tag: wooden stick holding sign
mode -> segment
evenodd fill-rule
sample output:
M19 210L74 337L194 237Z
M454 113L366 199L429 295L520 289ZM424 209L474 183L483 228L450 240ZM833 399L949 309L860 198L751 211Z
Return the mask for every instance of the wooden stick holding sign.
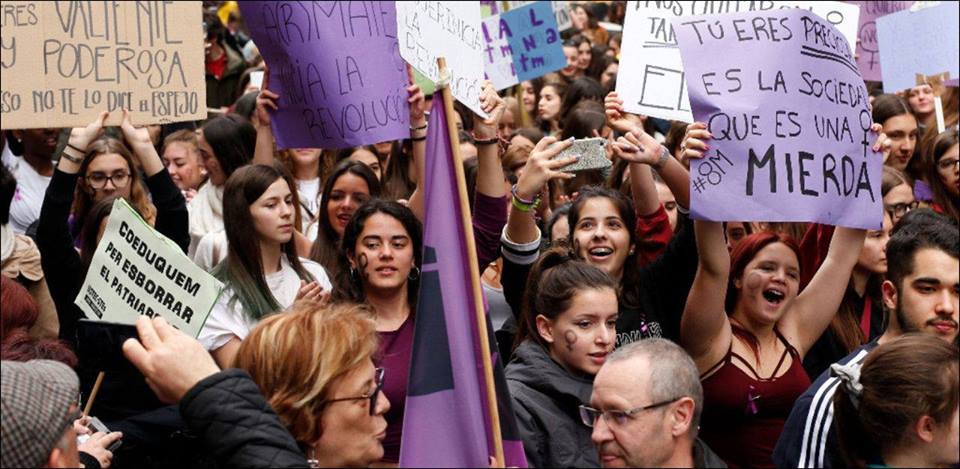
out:
M92 408L92 406L96 398L103 381L105 374L103 371L100 371L97 377L94 385L92 389L89 397L83 411L82 416L84 418L88 416Z
M942 72L934 75L924 75L920 73L916 73L916 85L918 86L926 84L931 86L934 96L934 102L938 133L945 132L945 120L941 95L944 87L944 82L950 79L950 72Z

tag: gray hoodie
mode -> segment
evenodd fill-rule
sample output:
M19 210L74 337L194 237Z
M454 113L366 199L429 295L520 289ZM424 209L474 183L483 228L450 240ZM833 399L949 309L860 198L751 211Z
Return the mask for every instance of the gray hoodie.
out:
M579 416L579 405L589 402L592 391L592 380L572 375L553 360L543 348L533 340L526 340L517 349L505 372L512 399L517 423L530 467L600 467L599 459L591 438L591 429L583 424Z

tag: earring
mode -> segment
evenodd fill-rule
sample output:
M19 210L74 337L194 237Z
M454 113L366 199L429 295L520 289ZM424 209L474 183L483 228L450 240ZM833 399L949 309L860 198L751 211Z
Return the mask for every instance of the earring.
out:
M350 278L353 283L360 283L359 275L357 270L354 266L350 266L349 270L349 274Z
M408 278L410 281L414 281L420 278L421 271L417 266L413 266L409 274L408 273Z

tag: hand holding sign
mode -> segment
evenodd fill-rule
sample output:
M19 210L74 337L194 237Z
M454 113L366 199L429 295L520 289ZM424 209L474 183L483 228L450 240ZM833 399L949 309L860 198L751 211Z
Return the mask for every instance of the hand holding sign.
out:
M68 146L85 152L89 145L103 134L104 127L104 123L110 113L109 111L102 111L96 119L84 127L76 127L72 129L68 141Z
M654 165L659 159L661 152L661 145L656 139L647 133L641 127L627 133L618 139L617 146L621 151L620 157L632 163L636 163L650 165Z
M605 113L608 125L613 129L622 133L627 133L638 127L637 123L630 119L623 106L624 102L619 96L616 91L612 91L606 97L604 101Z
M489 116L485 118L478 115L474 114L474 134L476 139L490 139L498 137L499 123L505 110L505 102L497 93L490 79L483 82L483 90L479 98L481 107Z
M172 404L177 402L194 386L203 379L220 371L213 359L198 341L173 327L160 316L151 319L142 316L135 322L140 339L128 339L123 345L124 356L145 376L147 383L161 401Z
M409 86L406 88L409 96L408 103L410 110L410 121L411 127L415 128L420 127L426 124L426 103L425 96L419 85L415 82L413 69L411 65L407 64L406 66Z

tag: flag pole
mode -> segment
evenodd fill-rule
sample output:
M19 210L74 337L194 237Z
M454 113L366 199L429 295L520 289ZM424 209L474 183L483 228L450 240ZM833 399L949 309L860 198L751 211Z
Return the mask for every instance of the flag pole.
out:
M505 462L496 393L486 320L483 304L477 255L471 217L471 213L459 145L459 134L453 117L454 113L453 101L448 83L440 88L446 116L446 125L449 136L460 203L461 221L467 250L471 284L474 300L474 311L481 350L481 360L483 364L484 378L492 439L494 444L494 467L503 468ZM441 78L447 75L446 61L444 57L438 57L437 62Z

